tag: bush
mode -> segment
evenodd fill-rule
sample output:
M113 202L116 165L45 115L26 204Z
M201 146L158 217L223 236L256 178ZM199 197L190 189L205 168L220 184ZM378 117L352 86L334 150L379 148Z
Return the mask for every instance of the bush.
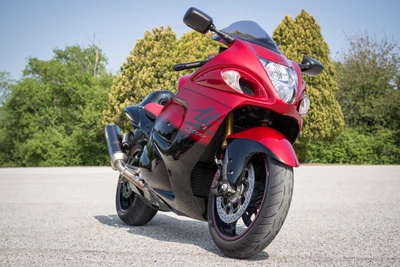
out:
M299 161L311 163L328 163L351 164L400 164L400 150L398 142L400 133L400 131L382 130L377 131L371 134L361 132L360 130L347 128L337 137L331 141L311 141L306 145L300 146L296 149L299 155Z

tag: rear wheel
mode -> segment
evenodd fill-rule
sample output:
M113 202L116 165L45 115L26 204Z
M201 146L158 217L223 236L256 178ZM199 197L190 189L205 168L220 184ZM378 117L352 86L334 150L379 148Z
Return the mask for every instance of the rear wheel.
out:
M235 194L229 197L217 196L210 194L208 206L208 220L210 233L214 241L224 254L231 257L240 258L246 258L257 254L270 244L281 228L287 215L289 209L293 191L293 170L292 168L272 158L268 157L263 154L255 154L247 163Z
M116 193L116 207L117 213L120 219L126 224L134 226L138 226L143 225L147 223L154 217L157 212L157 210L147 205L131 188L129 181L120 174L118 181ZM139 145L135 145L131 150L130 156L127 164L136 165L138 161L137 160L140 155L142 151L142 147Z

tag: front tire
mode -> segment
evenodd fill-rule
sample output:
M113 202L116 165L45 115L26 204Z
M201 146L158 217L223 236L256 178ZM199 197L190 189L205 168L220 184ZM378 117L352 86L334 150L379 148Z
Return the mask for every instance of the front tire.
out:
M263 154L255 154L247 163L241 179L240 194L236 194L227 198L210 194L208 204L208 221L210 233L215 243L226 256L237 258L247 258L257 254L266 248L276 236L281 228L288 213L293 193L293 168L286 165L270 157Z
M116 207L117 213L119 217L125 224L133 226L140 226L145 224L149 222L156 214L157 210L147 205L131 188L129 181L120 174L118 181L116 193ZM139 158L143 149L141 145L135 145L131 150L129 159L127 164L134 165L138 165L138 156Z

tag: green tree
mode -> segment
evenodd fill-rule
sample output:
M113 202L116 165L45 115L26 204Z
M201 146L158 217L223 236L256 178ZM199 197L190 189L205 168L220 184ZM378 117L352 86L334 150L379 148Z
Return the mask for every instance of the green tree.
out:
M302 75L307 84L307 93L311 101L311 107L309 112L305 118L302 132L300 138L300 144L304 145L310 140L323 140L332 139L340 133L344 126L343 115L339 104L335 98L335 94L338 89L336 81L336 73L330 57L330 52L327 44L322 36L320 27L316 22L314 17L309 15L304 9L299 13L294 20L287 15L274 31L273 37L279 48L287 58L300 62L305 54L320 61L325 67L324 71L317 77L309 77Z
M8 155L8 162L3 160L0 165L35 166L93 165L105 164L107 157L106 148L104 144L103 129L101 124L102 112L107 104L107 98L113 77L105 70L106 59L99 48L95 44L86 48L75 46L70 46L63 49L55 49L53 59L46 61L35 58L29 58L23 77L11 89L11 93L3 107L1 119L1 128L8 130L3 133L9 141L7 151Z
M177 59L181 62L187 62L204 60L208 56L212 54L218 54L219 47L223 45L211 39L212 33L202 34L195 31L191 31L182 35L178 42L177 47ZM186 73L190 73L194 71L193 69L191 70L187 70ZM180 72L179 75L181 75L186 72Z
M318 141L309 143L307 151L307 158L308 162L321 163L358 164L400 164L400 146L398 145L399 139L395 132L382 129L373 133L362 132L357 129L346 127L339 136L330 142Z
M380 40L365 33L366 34L357 34L347 37L348 44L348 48L342 52L337 66L339 91L337 93L337 98L344 112L346 124L351 127L355 127L360 128L364 131L371 132L384 128L395 130L400 128L400 63L400 58L397 41L389 41L386 37Z
M158 28L154 28L152 32L146 31L143 39L138 40L130 54L120 68L120 73L113 82L112 86L112 90L109 96L109 106L104 112L104 123L112 122L120 123L123 118L123 108L131 104L140 102L146 95L155 90L165 89L166 90L175 90L178 74L172 71L172 67L175 62L176 56L176 35L170 27L162 27Z
M337 137L342 142L341 146L351 152L345 160L351 163L356 159L364 159L358 163L381 164L400 164L400 158L400 74L400 58L397 41L389 40L385 37L379 40L374 36L359 33L352 36L347 36L348 46L340 55L339 61L336 65L339 90L337 94L337 98L341 105L345 116L346 125L352 133ZM340 142L336 141L332 144L325 145L328 151L337 149ZM368 150L352 149L361 142L363 148L369 148L369 155L361 153Z
M11 91L12 83L11 77L9 73L5 72L0 72L0 167L2 162L7 161L9 156L8 153L11 149L12 147L8 139L7 138L6 134L8 130L7 129L2 123L5 119L5 113L4 104L8 98Z
M6 72L0 72L0 106L3 105L10 92L10 89L12 84L12 80L10 74Z

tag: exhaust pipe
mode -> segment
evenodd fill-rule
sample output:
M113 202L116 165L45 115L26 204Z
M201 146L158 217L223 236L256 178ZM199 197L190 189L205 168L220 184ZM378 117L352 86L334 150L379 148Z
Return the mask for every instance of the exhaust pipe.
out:
M121 140L122 140L121 136L120 129L117 125L113 124L108 124L105 128L105 134L107 142L110 157L111 161L111 166L113 170L118 170L127 180L131 182L135 185L142 190L144 189L144 183L137 178L140 174L138 169L133 169L126 166L126 162L128 158L126 154L123 150L121 146Z

